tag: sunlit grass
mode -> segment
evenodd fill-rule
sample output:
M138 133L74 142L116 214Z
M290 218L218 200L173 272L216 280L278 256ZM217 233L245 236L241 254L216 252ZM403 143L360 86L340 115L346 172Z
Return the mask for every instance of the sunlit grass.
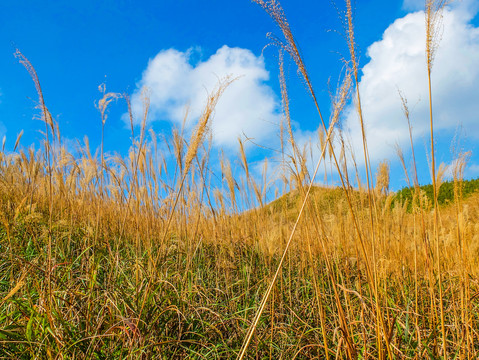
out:
M280 48L280 78L285 119L281 129L282 172L276 181L252 173L241 138L235 169L228 158L222 156L217 167L213 163L210 123L215 106L232 80L224 78L205 101L205 108L192 135L175 128L159 147L157 134L147 128L148 99L145 95L141 132L133 140L127 156L105 154L102 141L100 152L93 156L87 141L74 155L65 148L59 128L50 115L34 68L19 51L17 55L35 81L45 135L42 150L22 147L20 134L11 153L4 148L0 154L0 358L105 359L173 359L178 358L219 359L245 357L263 359L367 359L477 358L479 353L478 269L479 249L479 195L473 191L475 182L462 181L468 154L457 154L452 182L444 182L444 167L435 168L433 185L421 188L414 173L413 185L399 195L389 191L389 163L382 162L375 173L370 166L366 137L363 146L366 176L348 167L347 160L352 157L343 141L338 149L331 141L333 135L343 139L340 130L334 127L352 93L360 105L351 5L348 0L344 19L351 56L344 78L332 99L332 115L328 126L322 121L320 162L328 158L334 163L341 187L320 186L308 167L306 151L295 142L289 116L289 101L282 63L283 51L292 56L317 106L315 94L283 11L277 1L256 1L275 19L285 39L272 38ZM101 90L103 98L97 103L102 134L110 101L123 99L131 115L129 98ZM281 194L274 202L266 203L265 193ZM352 187L363 178L367 179L363 185Z

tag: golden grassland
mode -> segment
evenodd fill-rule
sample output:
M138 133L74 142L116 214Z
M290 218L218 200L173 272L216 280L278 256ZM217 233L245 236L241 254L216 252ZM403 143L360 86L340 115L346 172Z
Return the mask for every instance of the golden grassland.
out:
M208 187L193 177L201 177L201 168L193 168L170 221L168 210L175 199L159 203L145 188L153 189L160 184L147 184L143 174L153 169L140 166L135 182L126 181L135 173L135 155L130 164L107 158L108 172L102 172L99 159L89 158L88 153L76 158L63 151L51 157L64 167L53 167L52 179L53 197L49 196L49 174L45 172L44 153L21 152L2 156L0 189L2 217L1 234L1 354L7 358L55 357L76 358L235 358L262 296L271 280L304 197L298 189L263 207L239 214L220 208L209 208L205 199ZM262 358L304 358L347 357L347 345L360 357L379 358L382 331L386 331L393 356L397 358L439 358L440 341L437 273L434 264L439 260L433 249L434 215L431 204L407 210L407 205L391 207L391 196L378 195L375 200L373 229L369 228L368 194L365 190L352 192L353 211L360 224L368 258L364 259L359 248L351 213L343 189L315 188L303 216L250 346L251 356ZM472 359L477 353L477 278L479 247L479 196L475 194L439 209L439 241L448 353ZM368 279L366 266L373 268L378 291L376 296ZM345 318L350 344L346 342L341 317ZM144 161L148 163L152 154L146 151ZM49 216L50 200L54 214ZM98 186L103 173L103 188ZM382 322L385 330L376 328Z
M281 51L293 57L317 107L323 130L320 135L321 159L331 158L342 185L336 188L312 186L317 172L308 170L305 152L294 141L282 62L280 68L284 114L281 135L283 170L276 184L282 196L267 205L264 197L272 183L265 175L259 179L251 174L243 142L239 140L239 171L233 171L228 159L222 158L218 176L220 184L212 178L210 122L214 107L233 79L223 79L207 100L205 109L191 138L176 129L159 147L157 134L147 128L148 99L139 136L134 138L128 156L110 155L102 149L92 155L87 142L74 155L64 147L60 131L47 109L36 71L19 51L16 55L31 75L38 92L40 113L45 123L45 137L42 150L23 149L18 138L13 152L0 152L0 358L101 359L226 359L230 358L281 359L441 359L445 358L476 359L479 353L478 265L479 245L479 194L462 197L464 169L468 154L459 154L453 170L454 202L439 206L438 195L445 168L436 168L432 146L433 201L418 186L415 167L411 175L413 194L409 202L400 202L388 191L389 175L387 163L381 163L373 178L367 150L367 138L363 139L366 181L357 188L351 186L362 178L359 172L349 173L347 148L343 142L338 155L330 137L343 138L336 125L350 95L355 97L363 126L350 1L346 1L345 23L351 56L344 79L333 100L333 113L326 128L309 78L279 2L255 0L273 17L284 35L284 40L274 39ZM435 27L445 2L427 1L426 5L427 43L426 49L429 80L436 46ZM103 133L109 102L122 97L132 113L128 97L102 91L104 96L98 103ZM431 108L431 135L434 142Z

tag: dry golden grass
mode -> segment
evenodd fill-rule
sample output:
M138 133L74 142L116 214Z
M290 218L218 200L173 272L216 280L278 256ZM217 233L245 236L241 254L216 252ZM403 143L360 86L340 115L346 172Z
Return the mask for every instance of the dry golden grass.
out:
M53 171L52 257L49 270L46 249L49 236L49 180L42 153L21 150L13 155L2 154L0 188L2 216L1 234L2 260L2 354L27 357L37 352L45 355L86 358L103 354L109 357L199 357L213 354L212 358L234 357L261 295L275 270L305 194L299 189L262 208L239 214L228 211L231 202L230 189L223 196L224 208L210 207L208 185L201 180L184 184L189 193L180 195L167 237L163 237L176 192L164 198L142 188L156 189L163 185L139 173L131 200L125 192L135 168L134 160L107 157L104 189L98 188L101 166L85 149L81 158L60 150ZM359 356L379 357L375 325L378 321L372 291L358 244L348 202L342 188L316 188L312 191L275 286L256 330L257 338L250 343L249 353L277 358L281 352L289 357L348 356L344 334L337 331L345 319L351 341L350 348ZM390 343L394 356L400 358L440 357L440 341L432 324L439 324L437 283L429 277L433 260L434 213L430 202L407 211L407 206L391 207L391 195L378 195L374 245L367 225L361 225L368 248L375 246L375 269L383 304L384 320L391 332ZM449 355L458 352L459 358L473 358L478 350L476 328L479 320L474 300L477 291L479 214L478 194L441 208L438 231L443 278L446 285L443 291ZM359 224L367 224L369 216L367 192L354 190L349 195ZM199 179L205 179L201 160L189 170ZM50 304L44 275L51 272L52 300ZM146 150L144 162L148 165L153 154ZM420 217L424 218L425 242ZM238 178L239 194L244 191Z
M468 154L457 154L454 169L454 202L440 207L437 194L445 168L435 169L433 148L433 200L419 187L415 167L412 178L414 189L411 202L399 203L389 189L389 164L381 162L373 179L365 137L363 144L367 184L354 190L350 180L365 176L347 167L346 159L354 159L340 131L335 127L352 92L362 121L351 3L346 1L345 27L351 54L350 65L332 100L333 111L327 128L317 107L322 127L319 138L321 154L312 174L306 165L306 152L295 143L289 112L289 99L280 54L280 76L285 122L281 129L282 172L275 183L265 175L254 177L241 138L238 159L241 169L232 169L231 160L221 156L215 180L209 126L215 107L232 79L224 79L207 99L205 109L188 141L183 127L164 139L166 152L158 152L158 135L145 126L149 105L146 95L140 133L135 135L129 97L103 91L98 105L102 129L107 124L106 110L113 100L125 100L132 127L132 144L127 156L105 154L102 146L99 156L92 155L87 139L75 157L64 148L58 125L54 123L47 109L36 72L20 51L16 54L32 76L38 92L45 133L43 150L22 148L20 133L12 153L0 151L0 357L6 358L139 359L207 358L332 359L403 359L444 358L473 359L479 356L479 315L476 298L479 291L479 194L462 197L462 181ZM273 17L284 35L284 41L273 38L282 50L292 56L317 106L316 96L279 1L257 1ZM316 172L328 156L342 182L339 188L314 186ZM431 3L429 18L436 25L444 3ZM283 195L273 202L265 205L265 193L276 191ZM433 54L438 40L433 28L429 47ZM332 146L333 135L341 140L339 149ZM409 123L407 102L403 96L404 112ZM408 176L402 151L397 152Z

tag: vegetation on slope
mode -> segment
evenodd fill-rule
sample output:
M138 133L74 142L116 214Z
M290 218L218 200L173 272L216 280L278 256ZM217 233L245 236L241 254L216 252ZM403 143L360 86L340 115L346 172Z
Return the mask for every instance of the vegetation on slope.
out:
M101 359L231 359L235 358L288 359L333 358L362 359L478 358L479 352L479 313L477 304L479 259L479 205L474 196L465 199L460 194L464 161L459 161L454 183L454 206L430 208L420 201L391 207L395 195L387 195L387 166L382 165L373 185L365 137L363 145L368 178L363 191L352 190L347 173L348 150L343 144L338 158L330 141L333 132L341 139L341 130L335 127L354 82L362 126L351 4L348 0L345 22L352 63L333 103L333 116L327 129L322 121L321 159L330 156L343 183L341 189L323 189L310 187L316 175L306 168L306 150L299 149L292 135L284 76L280 65L285 115L284 160L281 177L289 194L262 208L264 196L272 182L264 176L259 179L252 176L241 139L238 171L233 173L229 160L221 160L217 183L212 183L211 148L207 143L211 113L230 80L224 79L209 97L198 125L190 138L176 129L166 140L166 153L158 152L158 135L146 129L147 101L140 134L133 138L129 154L125 157L103 153L92 155L87 142L76 156L68 152L46 106L36 72L20 52L16 53L31 75L38 92L41 115L46 127L43 150L23 149L18 140L13 153L0 152L0 358ZM286 40L278 45L292 56L315 101L314 91L279 2L257 0L278 24ZM107 106L118 94L104 93L98 104L103 130ZM441 10L445 2L426 2L427 26ZM435 176L433 186L439 188L440 178ZM440 202L436 190L431 203ZM240 214L242 208L253 209Z
M479 179L462 180L457 188L454 181L446 181L441 184L438 190L437 200L439 205L453 203L455 198L455 191L459 191L459 196L462 198L466 198L475 193L479 190ZM415 187L405 187L397 192L393 201L393 205L401 205L407 202L409 211L411 208L414 196L415 192ZM428 200L430 204L434 204L434 192L432 183L431 184L419 186L420 191Z

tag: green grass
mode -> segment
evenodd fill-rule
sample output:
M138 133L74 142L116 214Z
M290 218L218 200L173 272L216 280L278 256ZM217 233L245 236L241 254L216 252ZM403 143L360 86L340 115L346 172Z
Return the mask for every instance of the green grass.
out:
M442 183L439 189L437 200L439 205L443 205L453 203L455 198L454 189L454 181L447 181ZM408 204L408 210L410 210L415 192L415 187L406 187L396 192L391 206L401 205L407 202ZM461 198L466 198L479 191L479 178L475 179L465 180L459 184L461 192ZM429 204L433 204L433 185L431 184L419 186L420 191L427 197Z
M0 355L4 358L30 359L36 356L40 358L121 359L130 358L157 358L234 359L278 260L276 256L268 261L256 247L239 244L235 246L207 243L200 246L188 268L186 252L181 240L173 241L153 281L149 282L147 253L138 255L134 247L126 242L114 251L105 243L86 246L84 230L58 227L53 232L54 244L52 279L52 300L47 309L45 238L35 236L45 230L45 218L33 226L20 219L14 223L11 232L14 248L9 247L4 228L1 228L0 293L6 294L25 272L24 284L11 298L1 302ZM295 260L302 256L293 251L274 291L273 300L265 311L252 344L251 355L256 358L325 358L325 352L321 331L321 322L313 284L314 276L322 290L320 299L327 322L328 346L332 355L341 347L336 305L324 262L319 256L314 257L314 267ZM385 304L389 309L386 320L399 355L412 357L420 352L422 358L439 358L434 335L438 325L422 315L429 312L427 281L419 280L416 298L414 274L407 269L400 282L391 277L382 280ZM342 305L349 310L347 316L359 358L366 353L372 358L378 357L374 339L375 329L366 325L375 321L369 286L359 264L333 259L334 275L344 290L340 295ZM443 299L446 305L460 296L454 286ZM477 307L472 307L471 321L479 326ZM444 278L444 285L450 287L456 280L454 276ZM449 312L446 322L454 325L454 312ZM456 343L458 334L451 329L451 344ZM412 311L415 301L419 302L419 315ZM471 293L479 291L478 284L471 283Z

